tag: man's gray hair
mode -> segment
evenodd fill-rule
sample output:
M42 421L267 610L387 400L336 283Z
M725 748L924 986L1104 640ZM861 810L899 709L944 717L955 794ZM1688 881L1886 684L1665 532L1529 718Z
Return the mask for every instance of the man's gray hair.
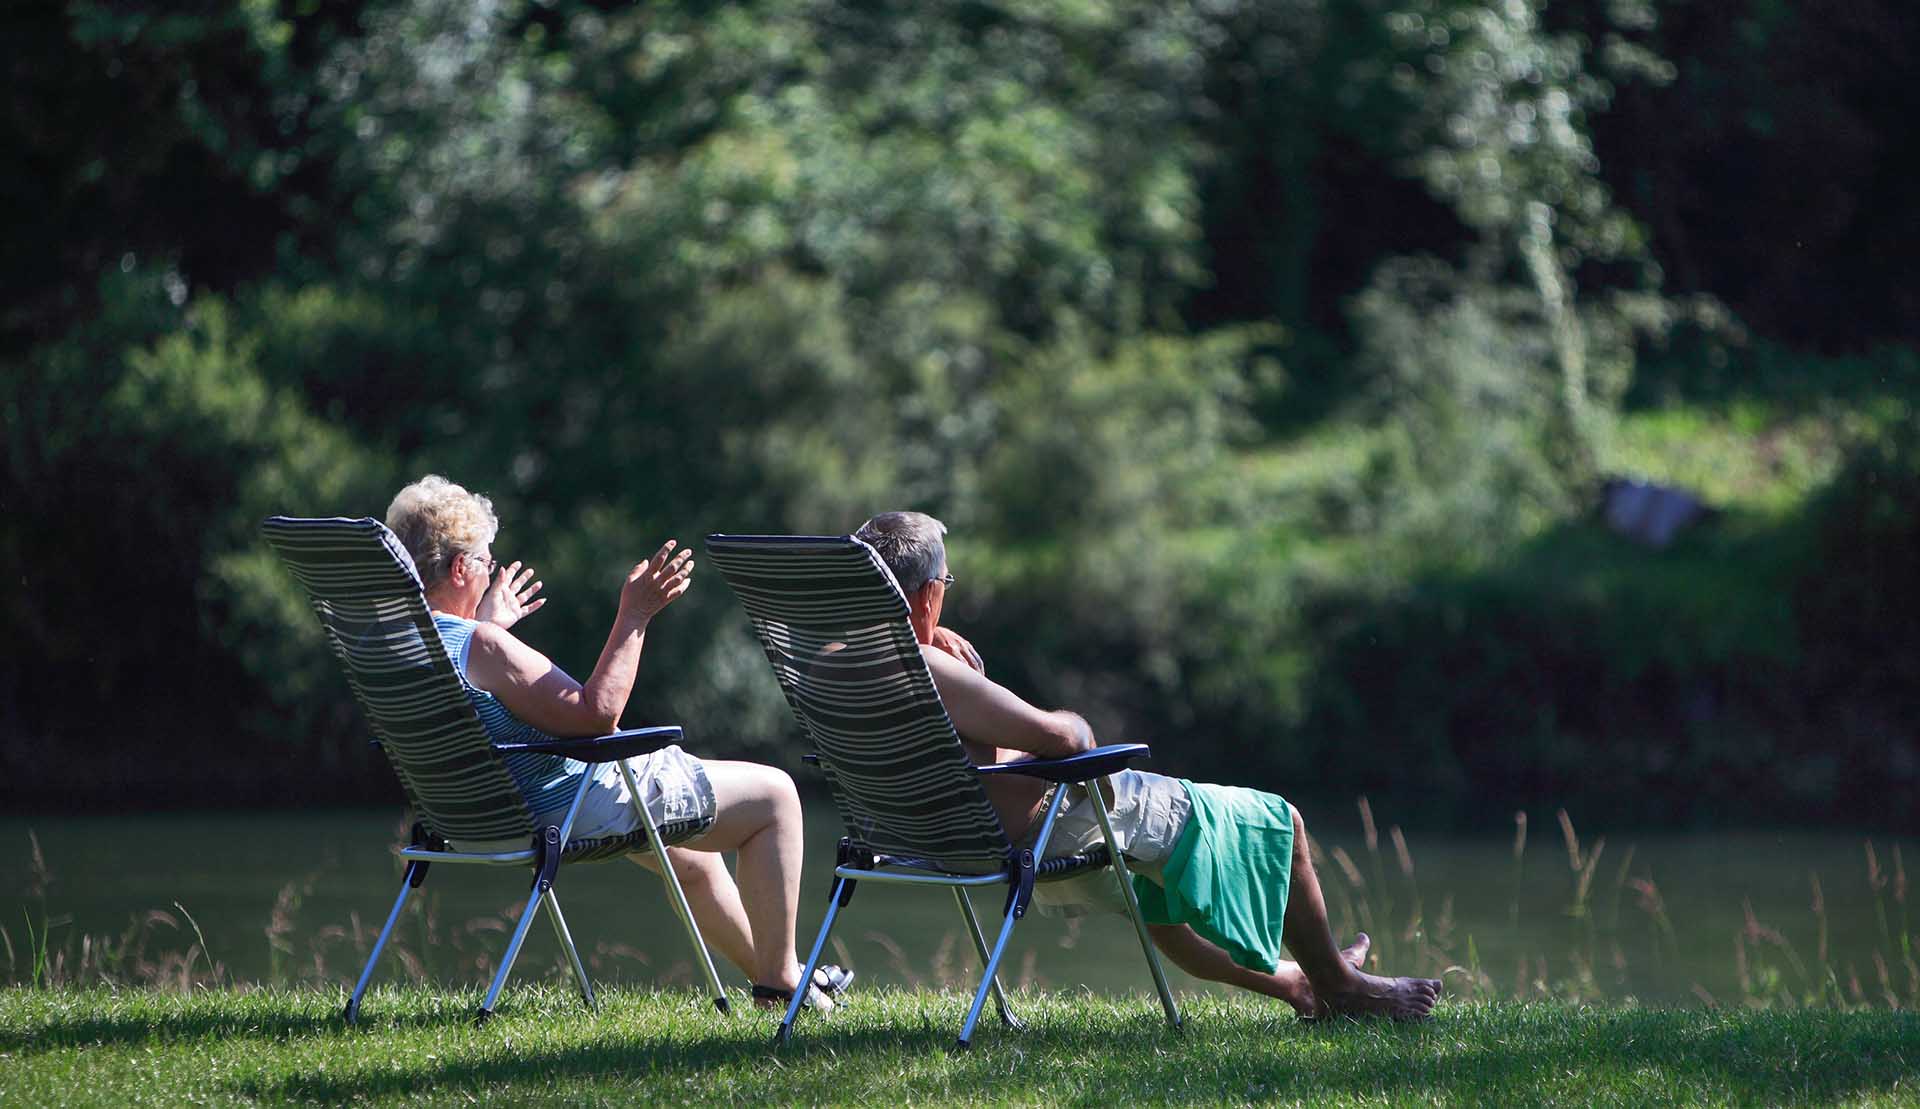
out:
M893 574L903 593L913 594L944 572L946 559L943 538L947 528L942 522L925 513L893 511L879 514L864 523L856 533L856 537L874 548Z

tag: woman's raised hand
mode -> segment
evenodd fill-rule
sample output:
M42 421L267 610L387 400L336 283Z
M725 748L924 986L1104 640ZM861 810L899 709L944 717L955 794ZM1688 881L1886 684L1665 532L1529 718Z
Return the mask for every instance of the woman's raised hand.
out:
M534 570L517 561L498 568L476 608L475 619L490 622L504 629L510 628L521 619L544 606L546 598L534 599L544 584L533 579Z
M621 612L645 619L650 619L688 589L695 563L690 548L673 555L677 540L669 539L651 558L634 566L629 573L621 594Z

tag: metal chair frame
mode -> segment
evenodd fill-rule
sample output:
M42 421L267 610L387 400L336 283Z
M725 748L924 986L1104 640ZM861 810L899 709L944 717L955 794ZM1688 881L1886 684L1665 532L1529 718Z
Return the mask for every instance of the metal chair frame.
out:
M1027 913L1035 881L1109 864L1150 969L1167 1022L1178 1030L1183 1022L1140 910L1098 781L1151 752L1142 744L1112 744L1061 759L1037 759L985 766L969 764L911 635L905 596L877 552L854 536L713 535L707 538L708 556L738 593L798 722L821 751L805 760L824 763L850 835L842 840L828 910L807 959L802 982L810 982L841 909L847 906L859 881L951 888L984 968L958 1039L959 1049L969 1048L989 992L1005 1027L1020 1028L996 973L1015 925ZM861 651L900 662L899 674L871 680L877 692L808 693L790 654L796 623L823 640L845 619L860 628ZM913 820L899 816L875 817L872 799L891 792L898 781L858 762L891 750L890 730L910 735L935 774L921 777L915 788L928 792L930 818L949 810L958 816L941 841L903 831ZM1013 844L976 783L992 773L1038 777L1056 784L1031 849ZM1061 859L1044 858L1057 816L1069 788L1083 791L1096 812L1105 846ZM1007 899L997 937L990 949L968 894L969 889L1006 885ZM786 1044L805 998L801 989L790 1002L774 1040ZM863 783L852 794L841 788L857 777ZM849 723L832 722L835 710ZM872 703L852 704L864 694Z
M996 973L1016 923L1025 916L1037 874L1036 857L1043 857L1068 785L1081 789L1094 807L1109 856L1108 864L1123 894L1127 915L1135 928L1169 1026L1181 1030L1183 1019L1144 921L1123 856L1116 841L1105 799L1096 781L1087 785L1088 778L1104 777L1114 764L1146 756L1144 744L1107 745L1066 760L1036 760L980 767L981 773L1011 773L1050 777L1066 769L1060 765L1082 759L1097 767L1071 782L1062 780L1050 799L1032 848L1012 850L1007 871L984 875L955 875L858 851L844 839L828 909L809 955L800 981L810 982L841 908L850 903L857 881L951 888L984 969L957 1041L958 1049L968 1050L986 999L991 991L1002 1025L1017 1032L1025 1027L1012 1011ZM1009 887L1003 920L993 947L989 949L967 890L1004 884ZM776 1033L775 1044L787 1044L804 998L797 990Z
M489 1020L535 917L544 903L549 913L555 936L565 953L587 1009L597 1012L598 1002L553 888L562 860L561 855L592 777L583 774L562 824L547 826L535 835L533 846L525 850L485 853L449 850L418 823L413 828L413 843L392 849L406 864L397 896L343 1013L348 1024L356 1023L361 1003L382 950L395 927L412 890L422 885L430 865L437 863L488 866L532 866L534 873L531 890L476 1017L477 1024ZM682 888L666 854L664 838L646 810L628 757L593 758L593 745L621 746L630 751L638 739L656 750L680 739L682 729L673 726L627 730L588 740L562 741L568 757L594 762L616 761L660 868L672 904L689 937L716 1009L730 1013L729 1002ZM515 745L514 750L539 750L543 745Z
M501 760L508 755L549 755L595 764L617 763L676 911L687 932L716 1008L728 1012L726 995L665 849L668 837L647 812L629 759L659 750L683 738L679 726L631 729L591 738L542 738L532 742L492 743L470 701L469 686L452 666L425 602L418 572L404 546L376 519L275 517L262 521L262 533L309 596L325 635L375 736L374 746L383 747L420 818L407 845L394 848L405 866L397 896L343 1012L347 1023L355 1023L374 970L412 891L422 885L431 864L532 867L532 887L476 1019L489 1020L531 926L543 903L589 1010L598 1005L553 887L571 846L574 861L591 861L638 845L634 834L577 844L569 838L593 775L584 772L560 824L536 823ZM530 830L532 842L526 849L491 852L452 851L443 834L469 841L506 842Z

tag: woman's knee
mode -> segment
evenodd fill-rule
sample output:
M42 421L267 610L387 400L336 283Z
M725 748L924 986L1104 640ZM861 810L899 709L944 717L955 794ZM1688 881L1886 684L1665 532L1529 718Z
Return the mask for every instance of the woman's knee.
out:
M751 768L749 772L754 787L753 792L768 808L774 820L783 821L797 819L800 811L800 802L796 784L788 773L778 768L760 764L745 764Z
M717 794L764 798L773 801L798 800L797 788L791 776L781 769L764 764L736 761L716 761L706 764L707 775Z
M803 818L797 789L791 777L777 768L754 763L730 762L709 765L709 777L714 787L719 823L736 844L741 836L752 835L765 828L799 829Z
M786 771L773 766L756 764L762 775L769 794L782 801L790 800L797 804L798 796L796 783Z

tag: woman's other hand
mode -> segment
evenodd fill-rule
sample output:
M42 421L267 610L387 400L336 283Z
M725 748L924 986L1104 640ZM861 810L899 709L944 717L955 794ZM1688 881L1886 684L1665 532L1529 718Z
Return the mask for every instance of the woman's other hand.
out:
M522 619L545 605L546 598L535 599L535 595L542 589L543 582L533 580L533 570L517 561L498 569L476 607L475 620L492 623L503 629L511 628Z
M681 550L677 555L673 553L678 541L669 539L653 557L632 567L622 590L620 604L622 614L648 621L688 589L694 566L691 549Z

